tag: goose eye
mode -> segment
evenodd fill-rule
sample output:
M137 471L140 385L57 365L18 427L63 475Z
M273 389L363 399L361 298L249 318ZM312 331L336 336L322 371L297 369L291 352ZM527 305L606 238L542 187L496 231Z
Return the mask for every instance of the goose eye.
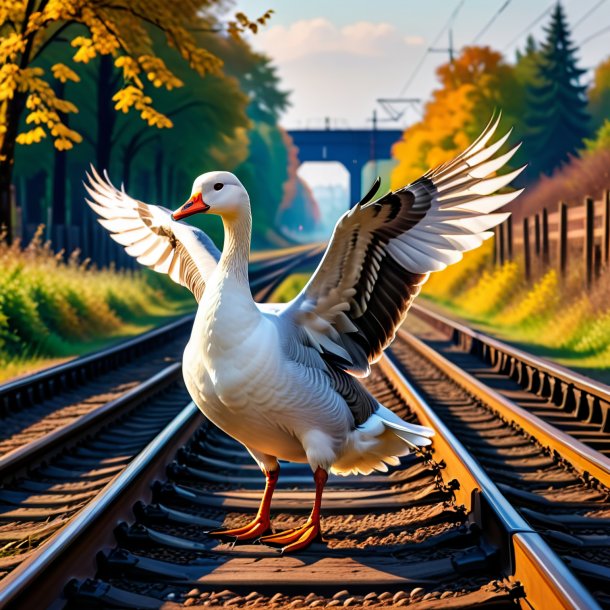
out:
M221 190L223 188L224 184L220 183L216 183L213 188L217 191Z

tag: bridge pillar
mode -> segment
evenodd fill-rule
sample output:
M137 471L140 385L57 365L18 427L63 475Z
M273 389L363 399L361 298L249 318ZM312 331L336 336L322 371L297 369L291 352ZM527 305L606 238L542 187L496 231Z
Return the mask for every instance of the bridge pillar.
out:
M355 159L350 165L345 164L350 176L350 197L349 204L351 208L360 201L362 188L362 164Z

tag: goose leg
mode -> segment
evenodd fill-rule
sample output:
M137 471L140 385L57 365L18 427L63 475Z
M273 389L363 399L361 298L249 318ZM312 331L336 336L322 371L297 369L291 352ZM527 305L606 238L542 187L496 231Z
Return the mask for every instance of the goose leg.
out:
M306 548L320 536L320 510L323 490L328 478L328 472L318 466L314 474L314 479L316 488L314 504L312 511L308 519L304 525L298 528L294 528L279 533L261 537L260 542L269 545L282 547L282 553L291 553Z
M276 486L279 476L279 464L276 470L270 471L265 470L266 484L262 499L257 513L255 517L251 522L244 526L239 528L214 530L208 533L212 537L231 538L238 541L255 539L258 538L270 530L270 508L272 496Z

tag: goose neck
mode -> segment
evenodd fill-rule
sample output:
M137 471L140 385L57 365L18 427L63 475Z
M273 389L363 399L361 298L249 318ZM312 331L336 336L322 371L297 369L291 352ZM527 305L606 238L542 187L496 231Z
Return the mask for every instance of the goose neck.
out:
M223 217L224 233L224 244L221 258L219 263L227 273L233 276L241 282L248 284L248 266L250 249L252 221L250 211L231 217Z

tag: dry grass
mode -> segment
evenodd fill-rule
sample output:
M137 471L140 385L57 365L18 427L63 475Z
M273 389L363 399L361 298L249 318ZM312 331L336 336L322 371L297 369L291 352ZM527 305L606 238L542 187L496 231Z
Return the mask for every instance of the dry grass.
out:
M508 340L523 344L533 351L546 355L573 367L599 370L610 368L610 272L606 271L591 290L585 290L581 273L577 269L561 280L554 269L549 269L529 284L524 281L521 261L512 261L500 267L492 267L493 243L466 255L464 261L434 275L422 291L426 297L461 317L478 324ZM472 269L479 269L479 273L473 276Z
M597 151L583 153L582 157L571 159L569 163L554 172L551 177L542 175L535 185L527 188L511 207L514 214L514 222L518 221L525 217L539 212L544 208L555 208L561 200L571 206L582 205L584 197L592 197L597 200L601 198L605 190L610 189L610 149L602 149Z

